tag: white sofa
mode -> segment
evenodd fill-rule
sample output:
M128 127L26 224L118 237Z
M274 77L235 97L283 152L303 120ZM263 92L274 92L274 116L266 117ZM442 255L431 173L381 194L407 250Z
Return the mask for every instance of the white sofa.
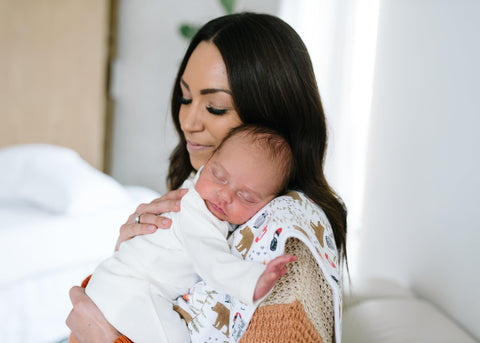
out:
M362 285L355 287L355 292L345 295L345 307L343 315L343 343L409 343L413 342L432 343L474 343L478 341L451 318L430 302L415 295L412 291L396 282L386 279L372 279Z

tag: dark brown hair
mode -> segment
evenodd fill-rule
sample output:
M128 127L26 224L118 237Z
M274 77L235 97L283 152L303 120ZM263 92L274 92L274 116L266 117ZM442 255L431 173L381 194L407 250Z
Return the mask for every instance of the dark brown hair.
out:
M179 114L181 93L180 82L190 56L199 43L203 41L213 42L221 53L226 68L234 105L243 123L253 124L271 128L279 132L291 146L295 163L295 171L289 183L289 188L302 191L323 209L333 228L337 247L346 259L345 243L346 239L346 208L341 200L330 187L325 179L323 167L327 140L326 121L311 61L307 50L298 34L284 21L272 15L249 13L239 13L214 19L203 26L190 43L178 72L174 86L171 109L174 123L180 138L180 142L171 154L168 180L170 189L177 189L193 170L190 162L185 139L180 127Z

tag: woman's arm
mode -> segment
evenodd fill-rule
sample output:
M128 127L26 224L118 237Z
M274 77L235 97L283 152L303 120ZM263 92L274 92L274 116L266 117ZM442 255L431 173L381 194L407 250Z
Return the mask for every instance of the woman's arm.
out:
M160 214L168 212L178 212L180 209L180 199L187 193L187 189L179 189L177 190L171 191L147 204L143 204L139 205L134 213L130 215L126 223L121 226L119 236L115 247L115 251L119 249L120 244L138 235L149 234L155 232L158 228L167 229L171 227L171 219L160 216ZM140 216L140 223L134 223L134 218L138 213Z

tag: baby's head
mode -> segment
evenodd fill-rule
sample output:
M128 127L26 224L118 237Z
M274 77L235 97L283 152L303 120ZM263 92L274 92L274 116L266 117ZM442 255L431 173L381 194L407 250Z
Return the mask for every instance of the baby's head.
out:
M285 191L294 169L293 156L289 145L285 139L275 131L267 128L245 124L232 130L219 146L205 165L197 181L195 188L205 202L208 209L218 218L237 225L245 222L275 197Z

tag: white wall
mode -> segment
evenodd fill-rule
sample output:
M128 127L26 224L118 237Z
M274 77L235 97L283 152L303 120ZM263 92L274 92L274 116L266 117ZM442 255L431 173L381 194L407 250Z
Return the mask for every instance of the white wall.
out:
M165 183L169 154L178 141L170 119L169 102L175 76L188 43L178 34L178 27L185 22L201 24L225 13L218 0L207 0L201 1L189 0L167 1L144 0L142 1L119 1L118 34L118 47L117 56L112 69L112 95L115 102L113 133L111 173L118 181L124 184L144 185L163 193L167 190ZM277 14L278 0L236 0L236 11L245 10Z
M480 202L480 86L480 2L473 0L385 0L380 3L377 47L366 170L366 181L362 224L357 238L359 250L350 259L354 280L374 276L388 276L412 287L414 291L446 311L478 338L480 338L480 308L478 304L480 284L479 261L480 225L477 218Z

